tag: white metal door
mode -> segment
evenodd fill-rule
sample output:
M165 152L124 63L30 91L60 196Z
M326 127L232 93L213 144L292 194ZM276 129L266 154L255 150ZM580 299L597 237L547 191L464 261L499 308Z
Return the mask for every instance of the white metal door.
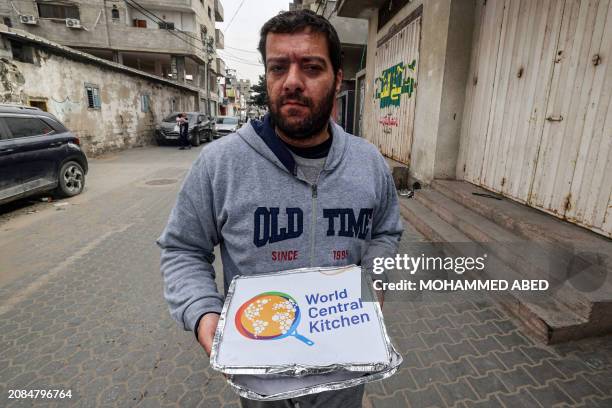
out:
M478 4L470 78L467 90L457 174L466 180L585 226L608 236L612 235L610 196L612 189L612 123L610 105L612 81L609 60L612 55L612 16L610 0L489 0Z
M499 45L496 58L496 70L493 82L493 90L480 178L481 185L525 203L529 196L530 181L533 177L544 116L554 65L555 54L563 10L563 2L556 0L508 0L505 4Z
M609 0L566 0L553 77L536 167L529 203L534 206L585 226L608 236L612 236L612 204L610 197L612 190L612 112L611 107L612 85L612 4Z
M457 172L458 178L462 178L475 184L480 184L481 173L484 155L490 112L496 68L504 11L504 1L491 1L485 2L477 1L474 33L470 69L466 91L466 99L462 124L460 149Z
M390 38L378 45L376 62L375 81L373 118L371 118L370 140L377 145L383 154L405 164L409 164L413 133L417 82L421 25L421 17L418 16Z

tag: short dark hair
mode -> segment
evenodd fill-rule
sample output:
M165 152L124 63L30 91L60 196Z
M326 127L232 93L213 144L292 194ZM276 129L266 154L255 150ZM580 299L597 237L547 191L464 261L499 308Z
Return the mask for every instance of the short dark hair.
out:
M298 33L308 28L313 32L323 33L327 41L329 55L335 75L340 70L342 62L342 53L340 41L337 33L335 29L328 20L310 10L298 10L293 11L283 12L268 20L263 26L260 32L260 39L258 49L263 57L264 66L266 62L266 41L268 33Z

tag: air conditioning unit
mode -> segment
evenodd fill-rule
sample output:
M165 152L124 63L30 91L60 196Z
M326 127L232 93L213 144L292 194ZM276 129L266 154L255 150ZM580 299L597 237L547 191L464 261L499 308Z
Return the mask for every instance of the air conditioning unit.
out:
M82 28L80 20L78 19L67 18L65 21L66 21L66 26L70 28L76 29L80 29Z
M23 24L33 25L37 25L38 23L38 18L32 15L21 15L20 18L20 22Z

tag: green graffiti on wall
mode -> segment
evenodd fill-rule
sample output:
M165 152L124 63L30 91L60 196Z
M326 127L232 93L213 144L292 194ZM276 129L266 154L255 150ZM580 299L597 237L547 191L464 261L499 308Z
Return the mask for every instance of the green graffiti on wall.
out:
M416 60L414 60L407 66L402 62L383 71L380 77L376 78L375 82L379 83L376 92L375 98L380 100L380 108L385 108L389 106L400 106L401 94L408 94L409 99L414 92L416 82L414 77L409 75L410 71L415 72L416 64Z

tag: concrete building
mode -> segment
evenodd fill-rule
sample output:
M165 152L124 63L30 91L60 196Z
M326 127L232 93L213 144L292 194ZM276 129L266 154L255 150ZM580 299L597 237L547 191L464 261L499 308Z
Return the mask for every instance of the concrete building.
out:
M220 115L239 117L241 120L246 121L248 109L247 103L250 97L250 92L251 84L250 80L238 79L236 70L227 68L225 77L221 79L221 86L223 94L223 102L220 108Z
M24 0L0 0L0 15L6 24L72 48L180 83L185 83L200 89L199 110L216 115L218 102L217 76L222 75L216 55L216 48L222 49L224 41L222 32L215 28L215 22L223 21L223 10L220 0L187 1L183 0L72 0L68 1Z
M0 24L0 103L15 103L36 106L55 115L74 133L80 138L83 149L91 156L105 152L153 143L154 127L171 111L195 111L198 103L200 89L187 84L182 84L85 53L33 35L21 30L12 29Z
M364 135L379 147L385 155L409 166L412 176L426 184L435 179L456 179L465 180L593 230L612 238L612 161L610 96L600 91L610 84L609 60L601 56L611 54L610 32L612 25L609 1L552 1L492 0L485 2L471 0L389 1L343 0L338 7L339 15L368 18L369 34L365 91ZM572 41L567 32L581 36ZM589 42L579 42L583 35Z
M612 331L612 263L610 259L612 228L612 106L612 3L608 0L343 0L338 3L337 15L368 20L369 30L364 89L363 136L377 146L384 155L409 169L409 179L429 188L414 193L415 200L402 201L402 212L417 229L434 241L496 243L491 249L510 276L547 278L576 265L576 258L590 266L586 253L598 254L600 265L587 272L569 271L581 277L573 282L598 282L586 291L568 281L568 274L550 279L559 285L545 302L537 303L513 294L504 299L509 310L546 341L558 341ZM537 248L539 259L530 259L522 248ZM502 242L512 242L515 249L505 250Z
M238 79L237 87L240 95L240 117L245 122L248 115L249 109L249 103L251 92L251 84L250 80Z
M248 99L250 95L251 91L251 81L247 79L238 79L238 82L237 87L242 95L243 95Z

